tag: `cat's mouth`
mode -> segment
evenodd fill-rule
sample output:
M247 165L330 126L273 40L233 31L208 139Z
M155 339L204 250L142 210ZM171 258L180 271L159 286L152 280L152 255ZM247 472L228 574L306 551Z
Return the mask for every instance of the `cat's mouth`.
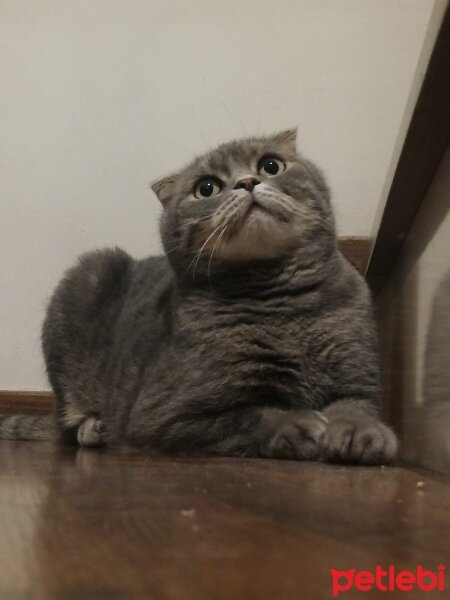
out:
M248 260L277 257L286 252L296 244L299 236L299 225L291 198L272 189L264 184L259 184L256 190L249 192L242 190L237 190L230 199L219 207L211 222L204 227L203 234L204 238L201 242L210 252L212 257L234 260Z
M228 214L222 230L217 233L217 243L210 242L214 248L215 255L224 259L235 260L248 260L278 257L295 244L298 237L298 231L292 215L287 211L282 210L278 205L269 198L265 199L258 198L252 195L242 200L233 212Z
M224 242L228 242L235 239L243 236L247 237L258 230L270 227L270 225L274 226L276 222L272 213L269 209L254 199L249 199L249 201L242 205L235 212L228 216L224 234Z
M277 224L287 224L291 222L290 215L285 214L279 210L272 202L268 201L264 198L259 198L253 194L251 194L246 204L242 209L236 213L235 217L230 224L231 225L229 235L235 235L244 229L255 229L259 227L263 227L271 226L272 229Z
M241 220L242 225L250 219L254 218L258 218L263 215L267 215L268 217L272 216L269 210L260 203L254 198L253 198L246 210Z

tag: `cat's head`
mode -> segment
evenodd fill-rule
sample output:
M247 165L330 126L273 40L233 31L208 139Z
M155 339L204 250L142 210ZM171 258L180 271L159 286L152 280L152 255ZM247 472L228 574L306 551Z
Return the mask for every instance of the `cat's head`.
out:
M328 243L334 239L334 220L330 205L328 188L320 172L313 164L299 156L296 149L296 129L281 132L273 136L246 139L230 142L196 159L182 170L154 183L152 187L164 207L161 223L161 231L164 247L174 267L185 268L193 259L200 272L206 263L211 270L217 263L222 264L276 259L303 247L318 243L322 237Z

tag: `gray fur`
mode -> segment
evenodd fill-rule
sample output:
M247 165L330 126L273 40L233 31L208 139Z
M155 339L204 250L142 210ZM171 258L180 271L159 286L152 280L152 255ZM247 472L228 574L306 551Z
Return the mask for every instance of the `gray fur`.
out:
M363 279L338 251L328 188L318 168L295 152L295 131L290 130L271 137L238 141L223 145L152 186L164 206L160 230L166 255L137 261L118 248L87 253L65 275L51 298L41 337L49 378L57 399L56 422L60 438L84 445L135 445L166 452L270 457L378 464L396 459L397 438L378 418L379 379L376 336L369 292ZM199 200L193 193L197 179L213 175L225 184L220 196ZM277 156L287 169L271 178L257 171L258 160L264 155ZM259 180L252 193L235 184L248 176ZM35 437L29 423L17 437Z
M52 415L44 416L20 415L0 415L0 439L19 440L27 440L31 439L45 441L50 441L54 439L56 435L55 421Z

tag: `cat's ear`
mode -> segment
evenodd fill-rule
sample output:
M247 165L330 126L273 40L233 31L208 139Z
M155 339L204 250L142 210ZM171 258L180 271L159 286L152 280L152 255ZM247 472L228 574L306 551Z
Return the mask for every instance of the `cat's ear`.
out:
M287 146L291 150L295 152L296 151L297 127L285 130L283 130L272 137L278 143Z
M177 180L176 176L172 175L163 178L156 181L151 184L151 188L154 192L162 204L164 205L174 192Z

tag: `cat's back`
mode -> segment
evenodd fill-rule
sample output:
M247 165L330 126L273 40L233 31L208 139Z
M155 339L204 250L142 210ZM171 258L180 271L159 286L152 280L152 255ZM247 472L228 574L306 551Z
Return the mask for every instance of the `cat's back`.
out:
M47 320L44 326L44 330L54 322L71 313L75 313L79 315L88 315L92 321L104 309L104 305L113 303L126 288L135 261L125 252L119 248L90 251L80 256L75 264L66 271L56 288L51 298L47 313Z
M51 352L66 350L68 346L73 349L78 344L92 347L92 339L104 344L112 333L112 325L116 323L126 306L137 302L144 296L152 296L160 281L168 271L167 259L163 257L152 257L142 260L135 260L123 250L117 247L90 251L80 256L75 265L68 269L56 288L49 303L42 333L43 351L47 355Z
M110 385L112 375L123 361L127 362L138 345L146 338L151 342L149 332L152 323L155 330L161 334L161 327L155 327L155 308L161 295L161 288L168 289L169 269L166 257L152 257L142 260L136 260L119 248L91 251L79 257L76 264L67 270L51 297L42 331L42 345L49 377L55 392L62 389L70 390L74 397L96 398L98 402L103 396L103 390L106 384Z
M42 346L47 363L56 361L59 355L68 355L77 348L90 345L90 340L98 335L100 330L105 330L108 322L118 310L127 288L135 261L125 252L117 247L88 252L80 256L75 264L66 271L51 296L42 330Z

